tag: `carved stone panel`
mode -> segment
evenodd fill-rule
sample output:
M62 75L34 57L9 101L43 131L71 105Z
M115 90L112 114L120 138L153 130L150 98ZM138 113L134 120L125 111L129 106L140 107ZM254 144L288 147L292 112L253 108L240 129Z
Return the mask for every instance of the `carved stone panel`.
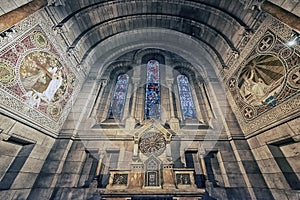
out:
M147 156L149 156L153 155L157 156L161 155L164 151L166 147L166 141L162 134L153 132L149 132L141 136L140 140L139 141L139 148L142 153Z

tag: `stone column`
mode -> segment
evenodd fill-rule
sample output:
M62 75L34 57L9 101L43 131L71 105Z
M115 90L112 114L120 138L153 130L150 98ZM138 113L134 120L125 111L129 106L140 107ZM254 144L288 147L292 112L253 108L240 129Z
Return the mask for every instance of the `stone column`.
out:
M198 85L201 91L200 91L202 95L205 106L206 112L207 110L208 123L210 123L210 122L214 116L210 103L206 88L204 83L202 82L198 82ZM209 124L210 126L212 125L210 124Z
M138 78L132 78L133 86L133 91L132 104L130 112L130 117L126 120L125 129L128 130L133 130L135 126L136 122L135 114L136 106L136 102L137 90L139 82L140 79Z
M204 157L204 153L199 153L200 165L201 165L202 173L203 173L205 177L207 177L207 173Z
M2 32L11 27L17 23L24 19L35 12L48 5L48 0L34 0L20 7L5 14L1 16L0 17L0 32Z
M176 117L175 119L174 105L172 92L173 86L173 79L169 79L165 82L167 82L167 86L169 91L169 95L170 111L170 118L169 122L170 128L176 132L178 132L180 127L179 126L179 121Z
M198 121L203 122L204 120L199 104L199 102L197 94L195 89L194 84L190 84L190 87L193 100L195 108L197 113L197 117Z
M170 141L167 141L166 146L166 156L168 161L172 161L171 148Z
M131 158L135 161L137 161L139 159L138 154L138 137L135 137L134 140L134 145L133 154L133 158Z
M163 169L163 189L175 189L175 175L172 167L168 165L165 165Z
M101 172L102 164L104 156L104 154L100 154L97 166L96 173L95 174L95 178L93 179L99 179L100 174Z
M98 108L100 104L102 97L104 89L107 83L107 80L105 79L101 80L100 81L100 86L98 92L97 91L95 102L93 106L92 107L92 111L90 115L91 120L92 118L91 126L98 122L99 120L97 118L97 114Z

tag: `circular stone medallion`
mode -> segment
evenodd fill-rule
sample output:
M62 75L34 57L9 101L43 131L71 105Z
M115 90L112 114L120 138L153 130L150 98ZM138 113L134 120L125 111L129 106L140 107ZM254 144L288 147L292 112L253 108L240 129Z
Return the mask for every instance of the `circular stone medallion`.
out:
M139 148L142 153L147 156L149 156L153 155L158 156L162 154L165 149L166 145L166 141L162 134L157 133L153 132L148 132L150 133L145 134L140 138L139 143Z

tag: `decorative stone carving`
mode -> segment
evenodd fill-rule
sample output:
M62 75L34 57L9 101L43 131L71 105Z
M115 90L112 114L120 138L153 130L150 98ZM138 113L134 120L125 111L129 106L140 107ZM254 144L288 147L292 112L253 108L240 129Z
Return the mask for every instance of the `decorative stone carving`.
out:
M113 183L111 184L116 185L127 185L128 178L128 174L114 174L113 181Z
M187 185L191 185L190 174L176 174L176 180L177 184Z
M166 147L166 141L162 134L153 132L150 132L145 134L140 138L139 143L139 148L142 153L147 156L149 156L153 155L157 156L161 155L164 151Z
M300 67L298 67L294 68L289 74L288 77L288 81L289 85L290 85L295 88L298 88L299 90L300 86Z

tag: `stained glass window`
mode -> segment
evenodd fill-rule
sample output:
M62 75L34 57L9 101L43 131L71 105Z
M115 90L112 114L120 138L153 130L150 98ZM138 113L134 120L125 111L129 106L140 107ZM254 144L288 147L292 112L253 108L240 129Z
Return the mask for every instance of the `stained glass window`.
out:
M117 80L115 88L113 97L110 108L109 114L109 118L119 119L120 120L122 116L126 99L126 97L128 82L129 78L127 74L121 74L123 75L119 75Z
M160 117L160 94L159 75L159 62L155 60L150 60L147 64L147 70L146 89L146 93L145 112L145 118L154 118L159 119Z
M196 117L196 112L192 96L189 82L187 77L183 75L179 75L177 78L177 81L179 92L181 106L183 118L184 120L189 119L195 119Z

